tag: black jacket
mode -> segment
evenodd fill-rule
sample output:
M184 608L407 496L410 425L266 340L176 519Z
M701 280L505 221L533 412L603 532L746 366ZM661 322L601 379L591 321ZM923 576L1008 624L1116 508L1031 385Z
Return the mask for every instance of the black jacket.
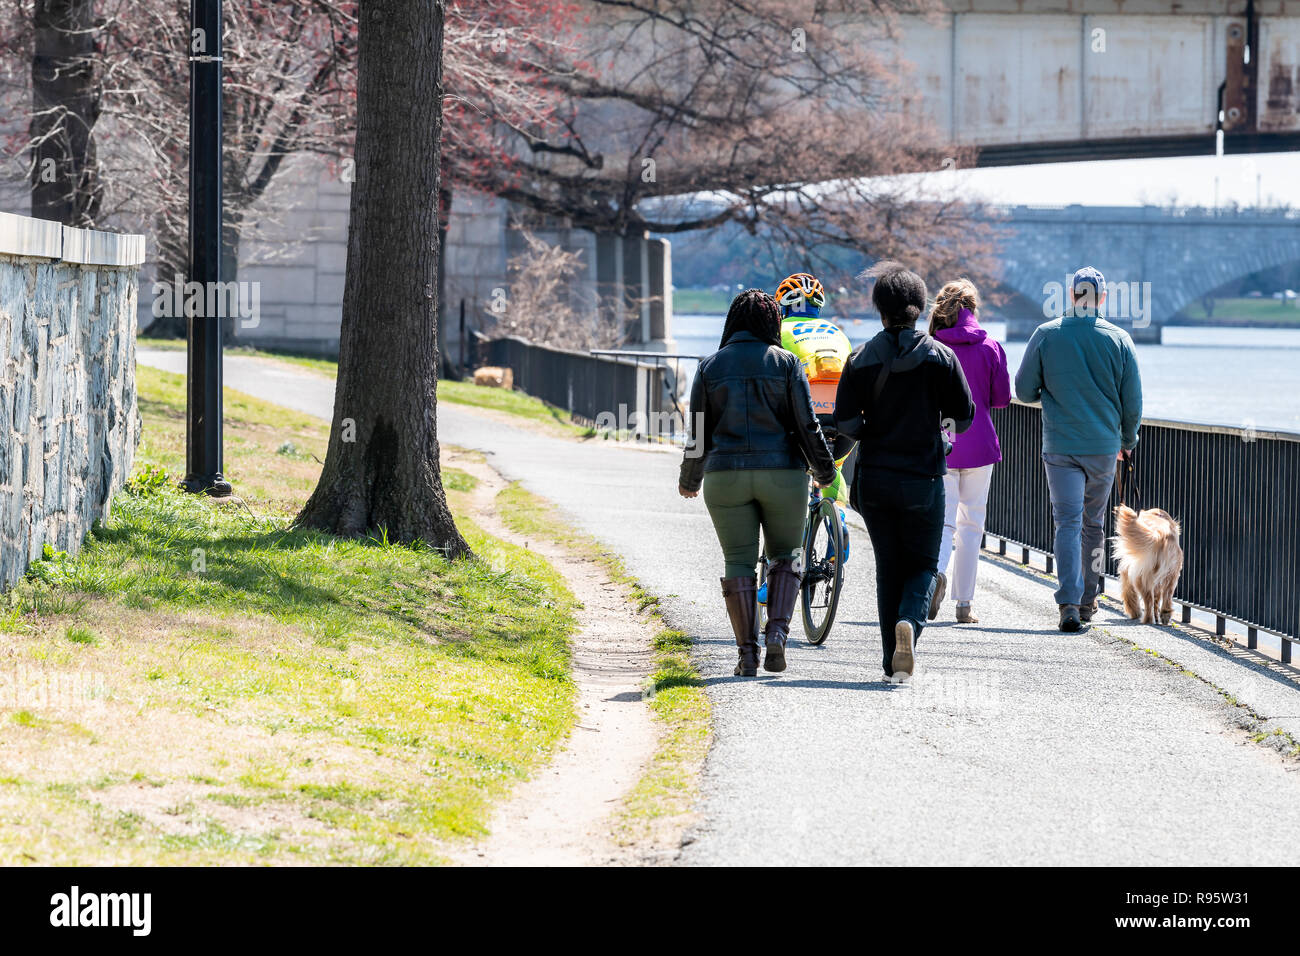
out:
M813 409L809 384L794 354L776 346L769 346L747 332L733 334L727 345L701 361L693 384L690 407L689 437L679 477L680 486L691 492L699 489L705 472L747 469L809 468L820 483L830 483L836 475L835 465Z
M912 327L886 329L853 352L845 368L837 390L835 418L838 429L860 441L857 471L876 468L917 476L934 477L946 474L944 428L959 433L969 428L976 412L963 370L951 349ZM874 391L887 362L890 370L877 399Z

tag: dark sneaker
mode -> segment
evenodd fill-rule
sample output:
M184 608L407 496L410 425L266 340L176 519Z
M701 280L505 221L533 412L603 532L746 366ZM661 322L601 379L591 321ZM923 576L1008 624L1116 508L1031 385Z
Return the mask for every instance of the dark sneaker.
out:
M915 627L912 621L904 619L899 621L895 627L895 647L892 657L891 666L892 672L890 679L892 683L900 683L910 680L913 676L915 661Z
M936 581L928 613L928 620L934 620L937 618L941 605L946 595L947 581L946 575L943 571L936 574Z
M1078 632L1082 626L1082 621L1078 605L1060 605L1060 614L1059 629L1063 632Z
M1090 604L1080 605L1079 610L1081 621L1085 623L1090 623L1099 608L1099 601L1095 600Z

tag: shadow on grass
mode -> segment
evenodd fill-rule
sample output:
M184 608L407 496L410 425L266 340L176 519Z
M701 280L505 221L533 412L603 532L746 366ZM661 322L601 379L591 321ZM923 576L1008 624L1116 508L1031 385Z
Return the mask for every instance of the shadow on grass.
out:
M706 686L707 680L687 673L674 673L657 678L654 682L654 689L656 693L676 687L695 687Z
M111 524L97 527L80 558L49 574L54 582L67 589L117 598L139 608L162 602L180 607L263 613L286 623L304 624L315 634L345 640L349 633L372 632L383 622L396 626L406 640L420 640L419 633L447 644L474 643L478 654L494 645L514 657L533 641L554 646L538 649L546 658L562 651L564 612L548 602L544 584L512 569L498 570L474 559L451 561L430 546L389 543L378 537L342 538L318 531L285 526L238 512L214 512L208 504L170 490L159 495L119 497Z
M184 421L186 417L185 410L167 402L149 399L139 395L137 399L139 411L143 417L153 417L178 421Z

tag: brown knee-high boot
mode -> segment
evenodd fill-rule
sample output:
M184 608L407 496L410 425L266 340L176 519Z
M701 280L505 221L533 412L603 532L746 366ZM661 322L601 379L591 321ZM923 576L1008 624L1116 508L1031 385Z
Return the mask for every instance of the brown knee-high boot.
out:
M759 650L755 628L756 596L756 577L750 576L721 579L722 589L728 613L739 651L738 662L734 671L735 676L756 676L759 662Z
M779 672L785 670L785 648L791 618L799 593L801 577L795 570L793 561L787 559L773 562L768 571L768 593L766 635L766 654L763 667L768 671Z

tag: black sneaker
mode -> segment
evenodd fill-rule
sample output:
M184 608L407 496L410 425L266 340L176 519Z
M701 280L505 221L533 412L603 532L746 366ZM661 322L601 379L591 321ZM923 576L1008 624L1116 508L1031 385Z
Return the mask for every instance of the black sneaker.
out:
M1083 623L1090 623L1099 608L1099 602L1095 599L1091 604L1080 605L1079 610L1080 618Z
M1082 621L1079 606L1068 604L1060 605L1060 614L1059 629L1063 632L1078 632L1082 626Z

